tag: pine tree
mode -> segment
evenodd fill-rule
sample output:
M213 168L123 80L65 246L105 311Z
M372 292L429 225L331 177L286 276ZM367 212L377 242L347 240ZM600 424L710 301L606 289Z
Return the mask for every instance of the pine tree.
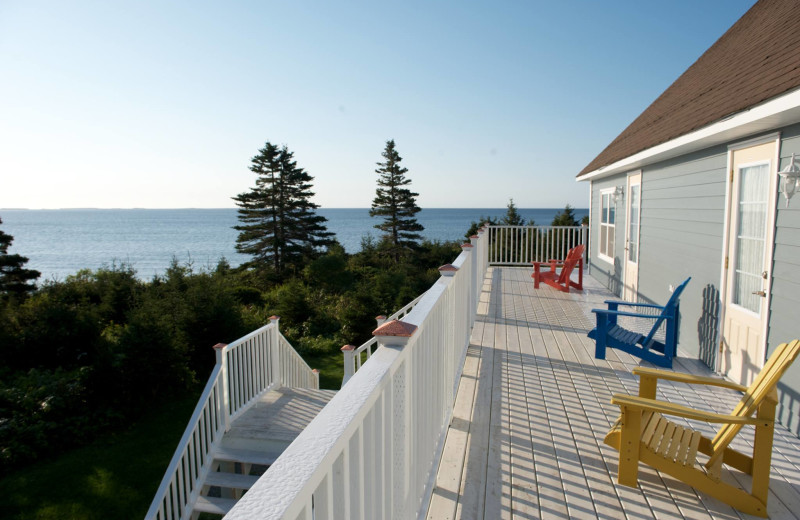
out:
M522 226L526 225L525 219L520 215L513 201L513 198L510 198L507 207L507 214L503 217L502 222L503 225L516 226ZM527 225L535 225L532 220Z
M250 170L256 174L256 185L248 191L233 198L239 207L238 218L241 224L233 228L239 231L235 248L241 253L251 255L253 259L245 265L261 269L268 266L280 277L289 269L296 270L317 254L318 249L331 244L333 234L327 231L325 218L316 214L317 205L310 201L313 177L297 166L293 153L285 147L279 148L268 141L251 162Z
M23 268L29 259L17 254L9 254L8 249L13 241L13 236L7 234L0 230L0 296L11 295L21 296L36 289L36 287L31 282L37 279L40 275L39 271ZM2 219L0 219L0 224L2 224Z
M389 242L395 261L399 262L401 254L404 250L415 248L422 237L419 233L424 230L423 226L417 222L415 216L420 210L416 203L417 194L406 187L412 182L404 176L408 170L400 165L402 159L396 150L394 140L388 140L382 155L386 162L378 162L376 172L379 176L377 183L376 196L372 203L370 217L383 217L383 222L374 226L384 232L384 238Z
M554 218L551 224L553 226L579 226L579 221L575 217L574 208L569 204L567 204L562 212L559 212Z

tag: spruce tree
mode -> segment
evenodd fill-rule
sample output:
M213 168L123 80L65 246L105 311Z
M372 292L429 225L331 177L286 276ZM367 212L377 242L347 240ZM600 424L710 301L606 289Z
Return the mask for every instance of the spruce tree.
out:
M8 249L13 241L13 236L7 234L0 230L0 296L6 296L10 295L21 296L36 289L36 287L31 282L37 279L40 275L39 271L24 268L24 265L28 262L28 258L22 256L17 254L9 254ZM0 224L2 224L2 219L0 219Z
M574 208L569 204L567 204L562 212L559 212L554 218L551 224L553 226L579 226L579 221L575 217Z
M383 231L385 239L389 242L391 253L398 263L403 250L414 249L422 237L419 233L424 230L423 226L417 222L415 216L420 210L416 203L417 194L406 187L412 182L404 176L408 170L400 165L402 159L396 149L394 140L388 140L382 155L386 162L378 162L376 172L379 176L377 183L376 196L372 203L370 217L382 217L384 221L374 227Z
M314 194L311 190L313 177L297 166L294 156L285 146L281 148L268 142L251 161L250 170L256 174L256 184L250 190L233 198L239 208L238 217L241 224L233 227L239 231L236 246L237 251L254 257L245 266L260 269L268 267L281 278L289 269L296 270L317 254L318 249L331 244L333 234L327 231L325 218L316 214L317 205L310 200Z

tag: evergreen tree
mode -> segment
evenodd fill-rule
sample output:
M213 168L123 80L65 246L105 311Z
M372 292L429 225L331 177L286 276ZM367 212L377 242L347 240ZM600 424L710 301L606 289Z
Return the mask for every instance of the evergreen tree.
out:
M574 208L572 208L570 204L567 204L562 212L559 212L554 218L551 224L553 226L576 226L580 225L579 221L575 217Z
M280 277L289 269L297 270L317 254L319 249L331 244L333 234L327 231L325 218L316 214L317 205L310 201L313 177L297 166L293 153L285 147L279 148L268 141L251 162L250 170L256 174L256 185L248 191L233 198L239 207L238 218L241 224L233 228L239 231L236 246L238 252L251 255L253 259L247 263L247 267L263 268L268 266Z
M522 226L526 225L524 218L520 215L513 201L513 198L510 198L507 207L507 211L506 215L502 218L502 225L515 226ZM531 226L535 225L532 220L526 224Z
M9 254L8 249L13 241L13 236L7 234L0 230L0 296L9 295L13 295L20 296L32 291L36 288L31 282L37 279L40 275L39 271L24 268L24 264L28 263L28 258L22 256L17 254ZM0 219L0 224L2 224L2 219Z
M419 233L424 230L423 226L417 222L415 216L420 210L416 203L417 194L406 187L412 182L404 176L408 170L400 165L402 159L396 150L394 140L388 140L382 155L386 161L377 163L378 167L375 171L379 174L378 187L370 211L370 217L383 217L383 222L373 226L384 232L384 238L389 242L394 260L398 263L403 249L414 249L422 237Z

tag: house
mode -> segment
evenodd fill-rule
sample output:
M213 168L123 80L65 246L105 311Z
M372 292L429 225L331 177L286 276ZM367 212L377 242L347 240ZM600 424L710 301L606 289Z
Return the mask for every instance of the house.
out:
M682 298L679 348L737 382L748 384L777 344L800 336L800 198L788 199L796 187L794 177L784 182L778 172L789 167L795 153L800 164L800 28L800 4L794 0L760 0L578 174L577 180L590 182L590 274L623 299L651 302L666 302L670 289L691 275L692 280ZM800 364L783 377L778 418L796 434L800 431Z

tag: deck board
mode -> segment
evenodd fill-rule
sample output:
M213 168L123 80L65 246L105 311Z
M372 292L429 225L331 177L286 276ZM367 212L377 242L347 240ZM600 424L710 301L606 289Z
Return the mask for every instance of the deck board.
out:
M644 465L640 466L640 484L638 489L617 485L617 452L601 442L619 410L609 402L614 393L638 393L638 379L631 374L633 367L650 364L623 352L610 349L605 360L594 359L594 342L585 336L594 324L591 308L604 307L603 300L614 297L589 276L584 278L585 291L566 294L545 286L534 290L528 268L492 268L488 270L457 396L428 515L428 519L471 518L497 519L566 518L644 519L648 518L731 519L751 518L725 504ZM800 519L800 444L795 436L781 427L776 429L768 510L772 519ZM670 382L659 383L658 399L725 413L731 410L741 395L722 388L697 388ZM703 363L680 352L673 369L694 374L711 375ZM723 479L748 487L748 477L732 471L723 471ZM752 447L752 432L746 430L734 442L741 449ZM692 422L692 426L711 433L710 426Z

